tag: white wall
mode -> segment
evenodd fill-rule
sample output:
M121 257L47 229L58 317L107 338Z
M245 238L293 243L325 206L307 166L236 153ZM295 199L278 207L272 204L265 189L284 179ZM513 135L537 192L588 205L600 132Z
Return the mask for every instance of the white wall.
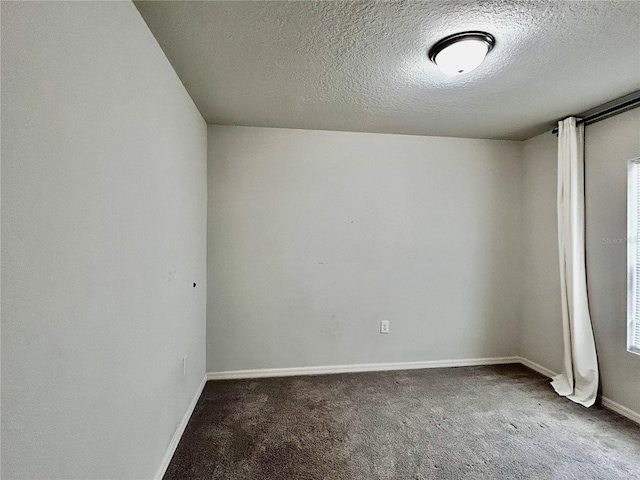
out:
M153 479L169 442L205 373L206 239L206 125L133 4L125 2L2 2L2 474L5 479ZM188 355L188 375L182 375L182 356Z
M208 332L207 337L208 371L490 357L516 355L519 351L521 144L516 142L300 130L215 126L209 128ZM391 320L391 334L379 335L379 321Z
M626 352L626 244L623 240L626 236L626 172L628 159L640 156L640 110L636 109L586 127L585 166L587 281L600 370L603 395L635 411L640 413L640 356ZM557 240L556 205L557 159L556 138L549 134L544 134L524 142L524 189L523 210L525 222L525 256L522 337L522 355L555 372L561 371L562 341Z

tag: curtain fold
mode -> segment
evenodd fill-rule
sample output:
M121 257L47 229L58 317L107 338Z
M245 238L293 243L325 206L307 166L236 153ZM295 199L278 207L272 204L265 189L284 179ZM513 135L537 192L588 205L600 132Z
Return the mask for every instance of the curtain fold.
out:
M584 173L584 125L577 125L576 118L570 117L558 123L558 232L563 328L564 358L563 373L552 378L552 385L558 394L587 407L593 405L596 400L599 380L598 365L587 294L585 256Z

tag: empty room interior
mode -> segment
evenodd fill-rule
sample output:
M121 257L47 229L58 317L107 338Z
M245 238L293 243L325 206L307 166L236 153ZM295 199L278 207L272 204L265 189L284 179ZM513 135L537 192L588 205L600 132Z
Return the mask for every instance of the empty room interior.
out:
M195 480L639 479L640 463L640 1L15 1L1 0L1 335L0 475L3 480Z

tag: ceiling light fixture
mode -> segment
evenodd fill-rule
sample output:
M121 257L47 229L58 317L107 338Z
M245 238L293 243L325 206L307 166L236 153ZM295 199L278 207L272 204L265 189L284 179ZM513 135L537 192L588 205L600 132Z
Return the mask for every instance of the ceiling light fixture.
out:
M454 34L439 40L429 51L428 55L430 60L434 62L446 75L461 75L469 72L478 67L495 44L495 38L489 33L478 31L469 31Z

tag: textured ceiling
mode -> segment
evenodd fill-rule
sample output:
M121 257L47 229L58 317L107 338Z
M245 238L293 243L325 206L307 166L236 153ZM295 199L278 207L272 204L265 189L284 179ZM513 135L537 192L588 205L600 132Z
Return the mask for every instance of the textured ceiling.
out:
M524 139L550 128L556 119L578 113L640 88L640 2L594 1L517 1L493 0L466 2L241 1L143 1L135 3L208 123L256 126L512 139ZM451 33L471 29L488 31L496 37L496 46L477 70L459 77L446 77L427 59L426 52L435 41Z

